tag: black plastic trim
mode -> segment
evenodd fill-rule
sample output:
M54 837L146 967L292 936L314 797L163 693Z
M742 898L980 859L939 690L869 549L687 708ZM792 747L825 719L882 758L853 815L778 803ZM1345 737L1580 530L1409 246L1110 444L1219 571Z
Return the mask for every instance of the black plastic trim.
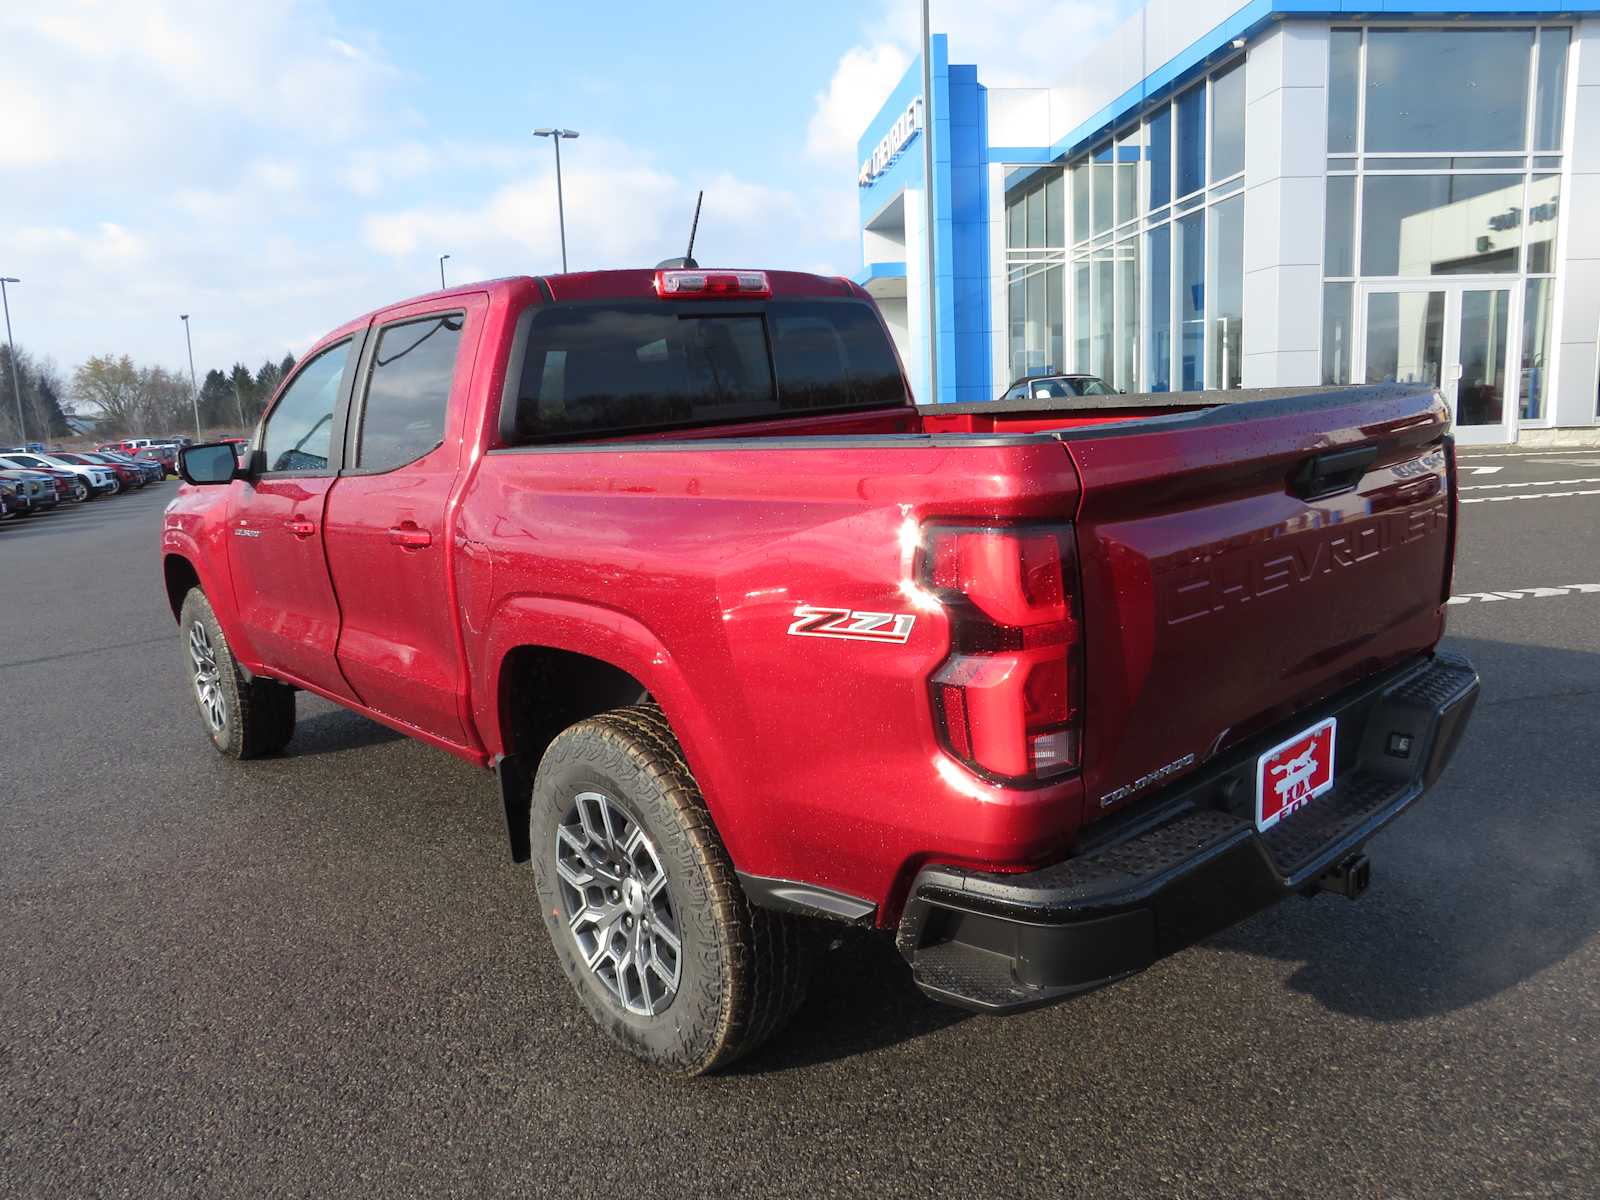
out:
M1125 977L1294 893L1312 894L1329 871L1345 861L1432 787L1459 744L1481 686L1470 662L1439 653L1375 678L1293 718L1154 796L1140 816L1071 858L1022 874L990 873L936 865L923 868L914 882L896 939L920 987L934 998L981 1011L1014 1011L1068 996ZM1262 834L1254 827L1254 774L1258 753L1331 713L1340 717L1340 781L1333 791ZM1408 752L1399 757L1388 749L1397 734L1407 735ZM1248 796L1239 795L1242 776L1251 780Z
M759 907L832 920L855 925L872 925L877 908L873 903L854 896L816 885L737 872L739 880L750 903Z
M496 757L492 762L501 794L512 862L522 863L531 861L531 836L530 827L532 779L523 761L518 755L501 755Z

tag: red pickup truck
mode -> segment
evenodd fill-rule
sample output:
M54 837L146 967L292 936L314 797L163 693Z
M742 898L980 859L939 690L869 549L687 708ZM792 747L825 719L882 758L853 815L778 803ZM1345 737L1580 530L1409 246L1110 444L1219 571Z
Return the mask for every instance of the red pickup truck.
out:
M241 463L228 445L187 447L161 539L166 586L201 717L217 750L240 759L278 751L292 738L296 690L315 692L497 773L512 856L530 861L543 921L577 994L608 1034L643 1058L691 1073L723 1066L773 1033L801 999L819 918L890 930L927 995L982 1011L1020 1010L1125 976L1288 895L1365 890L1364 843L1438 779L1468 722L1479 684L1470 664L1439 652L1458 516L1448 411L1431 391L1394 386L916 406L878 311L852 282L793 273L689 269L514 278L437 293L364 316L330 333L282 384Z

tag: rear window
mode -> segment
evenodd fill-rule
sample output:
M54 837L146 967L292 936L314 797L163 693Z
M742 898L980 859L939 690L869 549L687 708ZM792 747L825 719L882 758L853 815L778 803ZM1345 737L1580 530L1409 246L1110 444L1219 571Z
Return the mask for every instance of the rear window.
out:
M762 419L786 414L831 412L905 404L906 396L895 354L873 309L856 302L777 302L752 310L697 305L691 309L655 302L554 307L538 311L532 322L515 411L514 434L517 440L538 441Z

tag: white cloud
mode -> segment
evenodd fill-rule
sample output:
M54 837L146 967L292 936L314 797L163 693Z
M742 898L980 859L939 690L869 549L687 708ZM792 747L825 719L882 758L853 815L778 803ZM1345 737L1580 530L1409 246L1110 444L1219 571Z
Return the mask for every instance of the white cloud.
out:
M912 56L900 45L885 42L872 46L854 46L842 56L825 91L817 96L815 109L807 128L807 152L814 158L835 167L852 165L858 142L867 124L903 76Z
M980 81L989 87L1050 86L1059 84L1077 49L1112 29L1126 4L1069 0L987 0L980 4L948 0L934 0L930 17L933 32L948 34L951 62L978 64ZM827 89L818 94L806 137L808 154L836 170L853 165L857 142L916 54L920 43L920 0L877 0L863 29L863 41L847 50L839 59Z

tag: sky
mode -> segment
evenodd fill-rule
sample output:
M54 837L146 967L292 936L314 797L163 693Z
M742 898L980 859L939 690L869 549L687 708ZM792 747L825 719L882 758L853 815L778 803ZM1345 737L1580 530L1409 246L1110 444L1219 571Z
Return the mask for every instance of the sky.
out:
M360 313L437 287L440 253L450 282L560 270L552 149L530 129L555 124L581 132L561 148L571 268L646 266L684 251L697 189L707 191L695 256L704 263L852 273L858 266L856 140L916 52L918 0L810 0L799 6L718 0L484 3L340 3L329 0L56 1L1 6L0 139L0 274L22 278L9 292L16 344L70 372L89 354L129 354L142 363L187 367L180 313L190 312L197 370L300 354L327 330ZM1134 0L933 0L933 29L949 34L952 62L976 62L990 86L1054 84L1087 44L1135 7Z

